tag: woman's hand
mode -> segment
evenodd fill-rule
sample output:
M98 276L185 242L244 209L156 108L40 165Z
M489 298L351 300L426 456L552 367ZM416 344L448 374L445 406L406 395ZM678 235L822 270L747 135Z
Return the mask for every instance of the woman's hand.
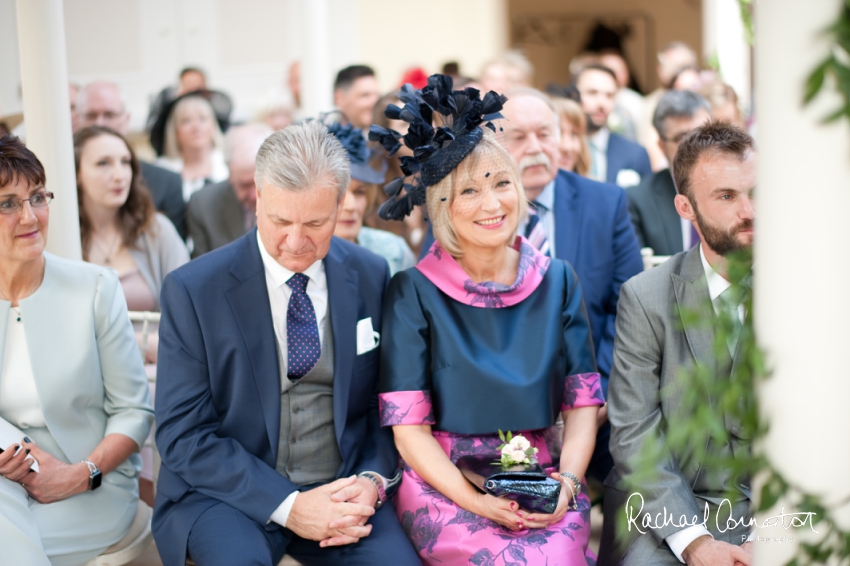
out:
M512 531L519 531L527 528L520 516L520 509L518 504L511 500L486 494L480 494L476 502L476 508L472 511L478 515L486 518Z
M18 449L20 445L14 444L5 449L0 456L0 475L11 481L20 483L29 473L30 465L30 461L26 461L26 457L31 451L27 449Z
M66 464L41 449L32 442L26 442L22 445L27 448L39 464L39 473L26 474L19 481L27 491L30 497L41 503L50 503L63 500L73 495L87 491L89 474L88 467L84 463Z
M564 484L561 477L558 473L552 473L551 477L562 483L561 487L558 504L555 510L552 514L546 514L527 511L522 509L518 512L526 528L545 528L562 520L568 511L570 502L572 501L572 494L569 487Z

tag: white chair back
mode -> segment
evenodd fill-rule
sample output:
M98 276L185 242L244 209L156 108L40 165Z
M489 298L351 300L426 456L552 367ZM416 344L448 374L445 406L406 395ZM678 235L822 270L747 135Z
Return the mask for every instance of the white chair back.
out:
M641 254L643 262L644 272L667 261L672 256L664 256L654 255L653 249L649 247L641 248Z

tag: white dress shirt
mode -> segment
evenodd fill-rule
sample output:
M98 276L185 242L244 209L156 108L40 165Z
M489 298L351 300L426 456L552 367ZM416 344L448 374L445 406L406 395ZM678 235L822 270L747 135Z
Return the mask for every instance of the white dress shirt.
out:
M704 535L714 536L701 524L688 527L668 536L665 540L677 558L683 563L682 553L691 542ZM709 296L716 314L720 314L714 300L730 287L731 283L714 270L708 262L705 256L702 245L700 245L700 257L706 277L709 291ZM743 321L745 314L743 304L738 307L739 318Z
M18 428L46 427L45 419L38 396L23 324L18 321L17 307L9 309L2 367L0 367L0 416Z
M283 367L280 368L281 374L286 374L288 361L287 350L286 316L292 291L286 283L295 273L279 264L267 251L263 244L259 231L257 231L257 241L265 274L273 325ZM322 328L327 317L328 309L328 288L324 262L320 259L313 263L302 273L310 279L305 290L313 305L318 328ZM299 492L294 490L273 512L268 522L272 522L285 527L293 505ZM379 474L372 472L380 478L386 490L387 480ZM319 331L320 345L324 339Z
M537 213L540 218L540 222L545 231L549 246L549 252L551 257L556 257L555 240L555 217L553 208L555 203L555 180L551 180L542 190L535 202L543 206L537 208ZM522 219L518 227L518 233L524 236L528 222L528 218Z
M592 155L592 162L591 177L595 180L602 182L606 182L607 178L607 149L610 137L610 132L607 128L603 127L595 133L589 136L588 139Z

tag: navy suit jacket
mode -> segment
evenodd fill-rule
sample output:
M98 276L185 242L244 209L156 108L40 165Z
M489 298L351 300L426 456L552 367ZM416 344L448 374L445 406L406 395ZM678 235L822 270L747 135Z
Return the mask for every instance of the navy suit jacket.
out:
M555 217L555 247L557 258L569 262L580 279L583 297L590 321L598 368L602 376L603 390L607 393L607 381L613 362L613 348L615 332L615 322L620 286L626 281L643 270L640 248L629 216L626 192L617 186L595 181L560 169L555 181L554 213ZM419 259L427 253L434 241L430 225Z
M274 524L266 525L272 513L297 486L276 471L281 405L280 370L264 268L258 247L256 229L246 235L179 268L167 276L162 287L162 321L160 326L156 407L157 426L156 443L162 458L153 523L154 536L165 564L184 564L189 531L200 513L222 501L269 529L279 528ZM370 470L391 478L399 462L390 429L380 427L377 407L378 349L356 355L356 322L370 316L374 329L380 333L383 294L390 278L387 261L358 246L334 237L325 264L334 347L334 421L336 438L343 461L336 478Z
M619 170L630 169L636 171L640 176L642 182L653 174L647 151L640 145L612 132L610 135L606 154L607 160L606 182L615 184Z
M169 218L183 239L187 238L186 209L186 204L183 199L182 186L182 179L178 174L147 162L139 161L142 175L153 199L155 208Z

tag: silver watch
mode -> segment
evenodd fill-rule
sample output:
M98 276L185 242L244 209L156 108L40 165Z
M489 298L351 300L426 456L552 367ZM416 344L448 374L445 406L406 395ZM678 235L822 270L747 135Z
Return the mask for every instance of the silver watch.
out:
M376 488L378 495L378 497L374 507L377 510L384 504L387 498L385 489L381 478L371 472L361 472L358 476L369 480Z

